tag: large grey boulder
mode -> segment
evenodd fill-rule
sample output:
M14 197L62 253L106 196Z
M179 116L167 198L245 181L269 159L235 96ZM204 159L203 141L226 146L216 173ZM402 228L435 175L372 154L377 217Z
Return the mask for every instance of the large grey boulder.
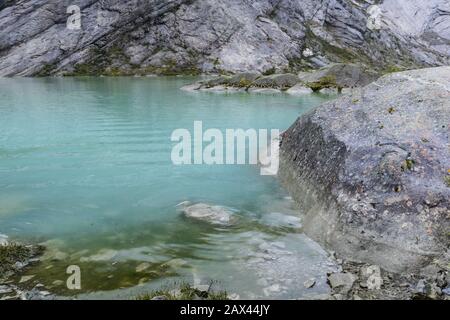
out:
M450 67L440 67L392 74L350 94L323 105L298 119L292 127L284 134L281 147L279 176L281 180L304 211L303 227L308 235L348 258L372 263L393 271L414 270L427 265L432 261L445 261L449 258L450 202L450 157L449 146L450 106Z

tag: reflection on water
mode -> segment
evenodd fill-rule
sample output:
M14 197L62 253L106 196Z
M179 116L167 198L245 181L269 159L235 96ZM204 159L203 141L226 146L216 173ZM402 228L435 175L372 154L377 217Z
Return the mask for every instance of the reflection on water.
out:
M43 242L48 249L41 264L28 271L35 276L27 285L43 284L63 295L86 294L90 297L118 297L153 288L168 280L183 279L201 285L212 279L220 281L222 286L244 298L297 298L305 293L303 282L314 276L318 284L307 293L324 292L324 270L330 267L324 252L302 234L300 226L290 223L285 215L296 215L293 205L274 178L260 176L258 168L250 166L173 166L170 160L172 131L179 128L191 129L195 120L202 120L205 128L286 129L299 114L324 101L327 97L312 95L303 98L275 95L188 93L177 89L193 79L175 78L77 78L71 79L0 79L0 232L21 240ZM186 200L227 206L235 209L241 218L236 226L222 229L182 217L176 209L177 204ZM65 290L66 267L73 264L80 265L82 274L82 292Z

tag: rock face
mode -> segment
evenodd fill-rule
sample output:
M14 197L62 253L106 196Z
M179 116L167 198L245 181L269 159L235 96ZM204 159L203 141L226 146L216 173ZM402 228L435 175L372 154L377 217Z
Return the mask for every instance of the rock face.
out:
M449 259L450 201L450 164L449 141L450 111L450 67L440 67L392 74L350 94L325 104L299 119L283 136L280 154L280 179L305 212L303 226L307 234L346 257L379 265L390 271L414 270L423 267L433 260Z
M388 70L394 67L436 66L448 64L450 53L450 3L446 0L282 0L228 1L206 0L80 0L75 2L67 0L2 0L0 4L0 76L66 74L80 75L91 74L95 75L144 74L160 73L165 74L211 72L291 72L323 66L333 62L358 62ZM81 10L81 29L67 29L67 22L75 11L67 9L75 3Z

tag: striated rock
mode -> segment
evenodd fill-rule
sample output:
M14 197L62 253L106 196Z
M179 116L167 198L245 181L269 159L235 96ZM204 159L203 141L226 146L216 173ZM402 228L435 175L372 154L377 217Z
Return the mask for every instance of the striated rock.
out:
M449 140L450 108L450 66L399 73L386 76L354 93L325 104L299 119L283 136L281 148L279 178L304 211L303 228L308 235L349 259L354 259L378 265L390 271L415 270L427 265L434 259L448 261L450 218L450 189L446 181L450 167Z
M385 0L376 2L365 0L283 0L279 1L259 0L254 1L234 0L223 2L215 0L151 0L147 1L97 0L80 0L75 3L81 9L81 28L72 30L66 27L70 14L66 11L74 2L67 0L29 0L25 1L3 1L0 10L0 76L58 75L62 74L85 75L186 74L257 71L261 73L295 71L323 66L333 62L359 61L386 71L398 66L406 68L449 64L450 48L450 6L447 0Z
M180 209L186 217L206 222L215 225L225 226L229 226L233 224L236 219L233 212L225 207L219 206L215 206L202 203L198 203L200 204L189 205Z

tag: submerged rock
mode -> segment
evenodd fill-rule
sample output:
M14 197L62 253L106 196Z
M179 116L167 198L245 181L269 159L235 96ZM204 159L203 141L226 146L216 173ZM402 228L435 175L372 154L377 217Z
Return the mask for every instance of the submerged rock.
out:
M325 104L298 119L294 125L284 134L280 152L280 179L304 211L303 227L308 235L336 251L346 258L369 262L391 271L415 270L427 265L436 257L448 262L450 218L450 189L445 180L450 169L449 138L450 112L450 67L442 67L393 74L386 76L356 92Z
M0 235L0 246L6 246L8 243L8 236L1 234Z
M272 88L259 88L253 87L255 88L249 88L248 91L249 93L264 94L277 94L281 93L281 90Z
M262 224L267 225L271 227L282 228L290 228L299 229L302 227L301 220L299 217L294 216L281 213L270 213L262 216L263 217L259 220Z
M225 207L215 205L211 205L203 203L198 204L190 205L182 207L181 210L186 217L206 222L215 225L226 226L230 226L236 222L236 218L233 211Z

